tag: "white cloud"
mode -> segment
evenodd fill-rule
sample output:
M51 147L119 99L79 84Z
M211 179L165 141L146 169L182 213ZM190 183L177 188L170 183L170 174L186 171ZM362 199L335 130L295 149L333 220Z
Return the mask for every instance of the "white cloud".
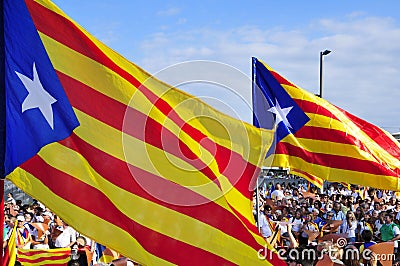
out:
M156 13L159 16L173 16L179 14L181 12L180 8L174 7L166 9L165 10L161 10Z
M350 14L345 21L327 20L315 21L306 28L295 31L285 31L279 28L267 29L255 26L246 26L222 30L203 28L184 31L175 31L155 33L142 43L143 59L140 65L151 71L157 71L172 64L194 59L213 60L229 64L250 75L251 56L257 56L297 85L317 94L319 90L319 51L326 49L334 51L329 55L324 57L324 97L336 105L358 116L393 132L400 131L400 110L398 103L400 96L400 70L399 66L400 58L400 28L392 18L366 17L361 14Z
M187 21L187 19L185 18L182 18L178 19L178 20L177 24L180 25L182 25L186 23Z

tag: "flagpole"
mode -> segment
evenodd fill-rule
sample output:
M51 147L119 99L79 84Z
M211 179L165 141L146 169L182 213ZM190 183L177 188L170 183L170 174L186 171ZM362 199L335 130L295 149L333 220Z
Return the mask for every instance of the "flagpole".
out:
M319 84L320 89L319 96L321 98L323 97L322 92L323 92L323 88L322 84L323 84L322 80L323 76L323 56L327 55L332 52L329 50L325 50L320 52L320 63L319 68L320 72L319 77L320 84ZM325 181L323 180L321 191L321 194L325 193L324 192L324 183Z
M1 210L0 221L0 234L3 241L1 243L2 247L2 251L0 253L0 265L3 265L3 251L4 231L4 178L0 178L0 189L1 201L0 206Z
M0 82L1 82L0 87L0 181L0 189L1 201L0 206L1 210L0 219L0 233L2 240L1 245L3 245L4 237L4 185L5 171L4 167L5 157L5 146L6 126L5 128L6 120L5 93L5 51L4 28L4 1L0 0L0 22L2 26L0 28ZM0 265L3 265L3 249L0 253Z
M257 220L257 226L259 233L260 231L260 225L259 220L260 222L259 204L259 179L257 176L256 185L256 204Z

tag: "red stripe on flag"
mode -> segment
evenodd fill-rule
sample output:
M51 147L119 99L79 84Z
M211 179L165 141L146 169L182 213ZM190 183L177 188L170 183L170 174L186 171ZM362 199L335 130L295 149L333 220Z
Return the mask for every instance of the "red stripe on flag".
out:
M353 115L342 109L338 108L340 110L347 116L351 119L353 123L354 123L377 144L382 147L382 149L389 153L391 155L396 158L400 158L400 150L398 144L384 132L378 127L372 124Z
M208 166L203 163L178 137L162 126L151 118L131 108L104 95L77 81L70 77L59 72L57 73L71 103L74 107L95 118L121 131L122 130L138 139L146 142L156 147L164 150L192 164L209 178L218 182L215 175ZM252 195L252 190L249 186L249 177L258 175L260 169L244 160L240 155L218 144L213 145L209 142L207 143L208 138L203 138L207 141L203 146L207 147L210 152L214 155L215 159L218 163L218 167L221 173L226 176L229 180L245 197L250 199ZM125 128L123 128L123 120L124 116L127 121L133 121L125 124ZM136 125L143 125L147 128L141 128ZM106 111L102 106L107 106ZM87 102L86 99L93 99ZM102 105L97 104L101 101ZM160 133L153 133L158 131Z
M310 180L315 183L319 184L321 187L323 184L323 180L318 178L314 176L309 174L309 173L302 171L298 169L293 169L293 171L297 172L305 176Z
M283 77L278 73L270 69L268 69L269 71L273 76L280 84L287 85L294 87L296 87L295 85Z
M20 254L22 254L26 256L33 256L43 254L45 253L46 254L50 253L54 255L55 256L63 256L67 257L70 256L71 252L71 250L64 250L64 247L62 251L56 250L58 249L44 250L39 250L41 249L35 250L20 250Z
M170 262L188 265L197 265L212 264L223 265L232 263L212 253L171 238L158 232L152 230L132 220L124 214L111 202L109 198L100 191L73 177L52 167L43 161L40 157L36 155L26 162L21 165L21 168L32 174L54 193L68 202L88 212L93 214L125 231L134 238L149 252ZM78 191L81 193L69 193L72 191ZM175 255L178 250L181 255L179 256Z
M334 106L337 110L341 112L364 133L385 150L391 155L396 158L400 158L400 150L394 141L378 127L336 106ZM343 123L342 121L335 116L332 112L320 105L314 102L307 101L299 99L294 99L296 103L300 106L303 111L307 113L313 113L325 116L329 118L334 119ZM364 151L368 151L363 144L359 140L352 136L348 135L344 132L341 133L337 132L342 136L328 134L328 136L324 136L324 134L320 134L314 133L313 136L318 136L330 138L329 141L341 143L346 143L346 139L348 138L351 143L354 143ZM305 133L302 138L314 139L313 137L306 137ZM319 129L320 128L314 127L313 130ZM334 138L339 137L339 140ZM344 135L346 138L343 138Z
M349 170L360 172L368 173L376 175L385 175L389 176L398 177L400 173L399 169L394 169L393 171L389 171L385 166L371 161L354 158L330 154L326 154L310 152L297 146L292 145L288 143L279 142L276 146L275 154L283 154L297 157L301 158L310 163L313 164L340 169Z
M363 143L362 143L357 139L353 136L345 132L338 130L330 128L324 128L309 126L304 126L298 130L294 135L297 138L302 138L306 139L315 140L327 141L335 143L353 145L357 146L361 150L367 151Z
M10 262L9 259L10 261L10 255L11 251L8 248L8 244L4 252L3 257L2 266L8 266Z
M40 265L67 265L67 263L61 263L61 261L66 259L70 257L71 253L70 251L68 252L49 252L45 251L35 252L25 252L24 250L23 254L18 253L20 254L17 260L22 263L29 264L37 264L42 262L42 264ZM53 254L53 256L48 256L34 259L29 256L45 255L49 254ZM45 263L43 263L45 260L50 262ZM58 263L56 262L59 261Z
M335 120L340 121L331 111L318 104L314 102L304 100L300 99L293 98L293 99L302 110L303 112L308 113L321 115Z
M92 146L81 139L73 133L70 137L60 143L82 154L96 171L110 182L124 190L155 203L194 218L215 228L216 228L250 246L255 247L259 247L254 239L242 225L242 224L232 213L206 198L187 188L128 164L111 156ZM246 226L256 234L258 231L254 224L246 223ZM248 220L234 210L233 211L244 221ZM180 204L193 202L193 206L183 206ZM151 188L161 187L161 190L154 191L152 192ZM119 178L122 176L132 176L132 178ZM213 215L203 215L206 213L213 213ZM229 225L224 222L229 220Z

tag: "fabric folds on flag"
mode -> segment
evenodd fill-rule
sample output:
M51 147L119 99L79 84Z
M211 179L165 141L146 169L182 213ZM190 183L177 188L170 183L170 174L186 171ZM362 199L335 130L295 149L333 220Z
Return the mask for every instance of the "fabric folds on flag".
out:
M400 145L389 133L378 127L365 121L298 87L280 75L267 65L253 57L253 98L254 124L259 127L270 128L275 127L275 151L272 147L264 164L275 166L290 168L291 172L303 177L316 184L322 184L322 180L341 182L391 190L400 190ZM275 121L270 117L275 115Z
M6 156L4 166L8 178L24 191L41 201L70 225L86 236L144 265L250 265L284 265L269 248L264 252L266 243L257 230L252 212L252 198L255 181L273 136L271 132L245 123L223 114L196 98L180 91L156 79L97 40L48 0L4 0L6 79ZM261 251L268 254L266 260L259 259Z
M71 259L71 248L59 248L55 249L18 249L18 261L24 266L35 266L56 265L68 265L68 263Z
M13 228L9 238L7 244L6 248L4 249L3 258L3 266L14 266L16 261L17 252L16 239L16 234L17 236L16 230L17 226L17 222L15 222L15 224Z

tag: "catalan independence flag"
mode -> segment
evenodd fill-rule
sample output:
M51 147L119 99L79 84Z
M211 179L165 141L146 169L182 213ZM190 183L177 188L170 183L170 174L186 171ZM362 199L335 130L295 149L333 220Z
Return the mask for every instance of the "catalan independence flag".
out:
M257 230L252 212L252 198L254 185L267 150L272 141L273 134L222 114L203 102L156 79L97 40L48 0L3 0L4 29L4 71L5 105L3 126L5 130L4 174L17 186L46 205L70 225L86 236L144 265L282 265L276 254L269 249Z
M322 185L322 180L341 182L391 190L400 190L400 145L389 133L361 119L298 87L281 76L267 65L253 57L253 98L254 124L259 127L270 128L274 127L276 132L274 140L275 145L270 149L265 163L272 166L287 167L294 173L307 179L318 186Z
M71 259L71 248L59 248L55 249L18 249L18 261L24 266L36 266L57 265L68 265L68 263Z

